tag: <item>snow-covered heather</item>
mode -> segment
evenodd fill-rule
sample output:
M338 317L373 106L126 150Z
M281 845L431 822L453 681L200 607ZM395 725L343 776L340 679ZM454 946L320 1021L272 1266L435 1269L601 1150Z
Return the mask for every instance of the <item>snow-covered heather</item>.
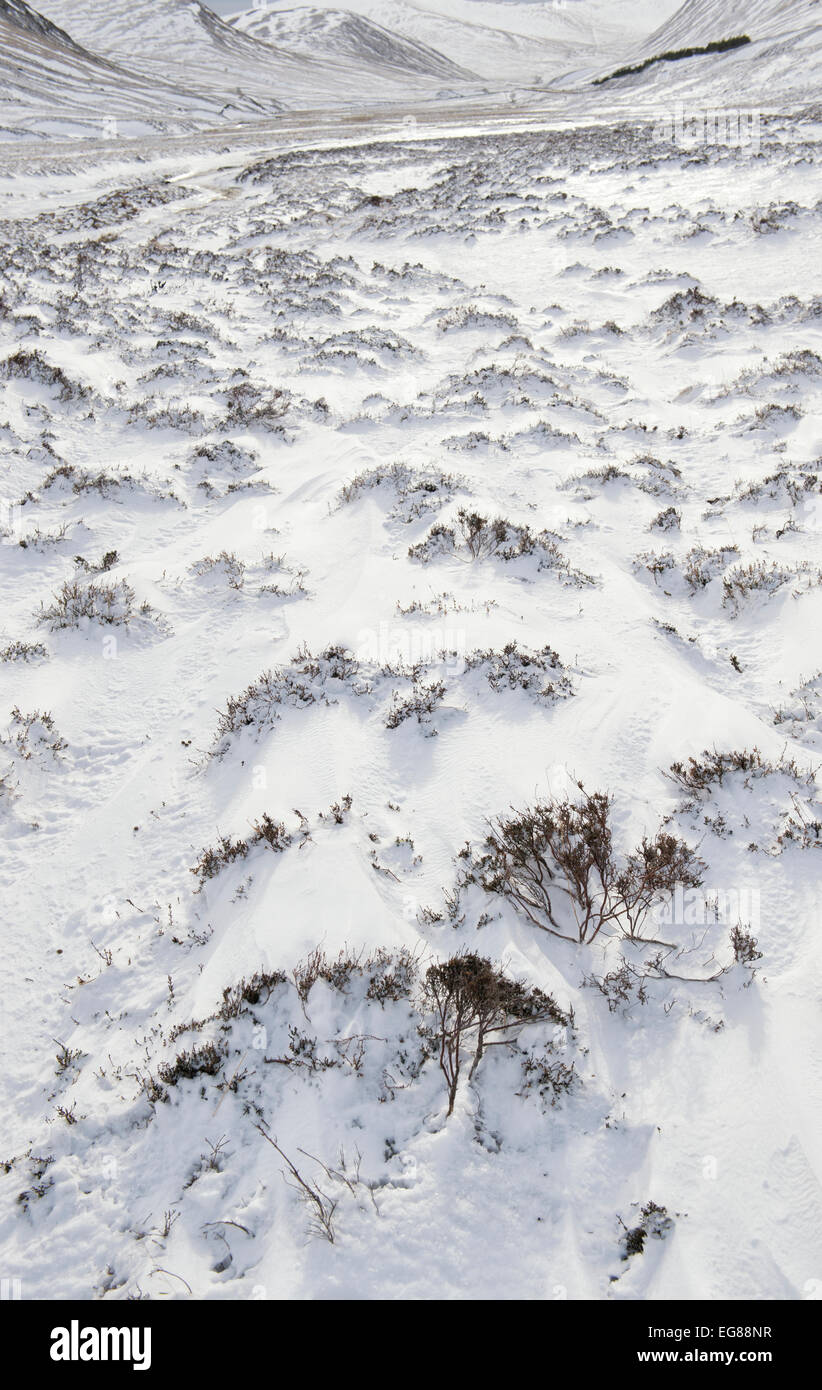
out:
M162 145L14 147L0 191L0 826L3 832L1 1267L32 1298L284 1298L800 1299L817 1286L822 1225L818 1029L822 707L822 289L817 190L818 126L793 114L762 116L759 145L684 147L630 116L615 122L510 127L470 114L242 136L207 135ZM460 1070L440 1034L464 1007Z

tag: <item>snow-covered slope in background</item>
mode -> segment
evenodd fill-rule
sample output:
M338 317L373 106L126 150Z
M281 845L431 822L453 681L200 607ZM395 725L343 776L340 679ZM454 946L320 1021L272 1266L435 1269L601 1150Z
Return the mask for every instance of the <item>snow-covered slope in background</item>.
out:
M436 50L490 81L539 82L579 68L581 62L596 61L596 54L619 55L676 7L671 0L652 6L645 3L618 7L597 0L594 4L573 0L561 6L541 3L496 4L478 0L430 0L425 4L414 4L407 0L352 0L345 10L365 17L377 25ZM315 23L314 17L321 13L341 13L318 6L296 7L288 0L252 7L229 17L232 24L244 32L289 48Z
M350 11L307 6L285 10L252 10L237 25L237 29L292 52L315 56L349 56L359 61L447 78L465 77L465 70L425 44L393 33L384 27Z
M15 28L76 50L78 46L67 34L28 6L23 0L0 0L0 21Z
M747 34L752 40L777 36L784 38L801 33L822 23L822 8L817 0L720 0L687 0L674 15L653 31L642 46L650 53L705 43L739 34Z
M669 96L687 97L705 89L714 101L766 107L781 96L797 100L816 99L822 49L822 6L818 0L751 0L687 0L675 14L639 43L627 58L629 65L665 53L744 35L750 38L750 44L727 52L662 63L607 84L609 94L617 94L619 89L665 92ZM609 62L595 75L602 76L622 64Z
M492 4L489 0L425 0L424 4L403 0L351 0L346 8L389 30L422 43L481 75L489 84L550 85L554 92L574 90L593 108L605 101L623 104L624 93L695 95L702 88L723 101L767 104L767 98L782 94L811 99L815 96L822 28L822 10L817 0L691 0L679 7L671 1L617 5L599 0L568 0L558 5L520 0ZM322 6L294 7L290 0L276 0L228 16L232 27L290 48L301 42ZM673 49L700 45L741 34L749 35L753 43L733 52L658 65L609 85L599 98L590 83L624 65Z
M329 49L322 57L276 49L229 25L202 4L181 0L43 0L42 12L95 52L155 80L211 94L220 115L266 115L285 106L311 107L381 101L438 93L445 64L439 62L437 71L426 70L421 62L415 71L398 73L396 64L374 52L361 61L346 51ZM452 85L465 75L452 68L447 71Z
M567 55L564 45L547 43L535 37L525 39L520 35L420 10L400 0L362 0L359 13L322 10L315 6L254 9L233 17L233 23L244 31L287 48L302 52L305 45L325 47L338 41L329 23L321 20L324 15L345 15L346 27L366 23L384 31L389 28L402 41L413 43L448 56L445 61L460 59L489 81L493 77L521 83L537 82L546 76L555 76L565 69Z
M222 19L197 0L44 0L39 12L19 0L0 0L0 136L41 134L52 137L98 132L116 118L120 136L271 119L288 110L398 108L404 115L437 101L541 101L540 88L557 117L596 119L623 111L626 119L638 119L649 106L687 100L762 107L786 99L803 104L815 99L822 35L819 0L758 0L750 6L738 0L692 0L677 9L672 1L614 4L601 0L564 0L562 4L468 0L350 0L349 4L294 5L287 0L251 8ZM627 64L674 49L734 36L749 33L752 43L733 52L655 64L643 72L593 85Z
M158 84L97 56L75 41L68 33L19 0L0 0L0 128L18 128L33 120L41 131L56 134L91 121L99 127L103 117L127 118L139 129L149 129L159 109L188 124L213 114L213 101Z

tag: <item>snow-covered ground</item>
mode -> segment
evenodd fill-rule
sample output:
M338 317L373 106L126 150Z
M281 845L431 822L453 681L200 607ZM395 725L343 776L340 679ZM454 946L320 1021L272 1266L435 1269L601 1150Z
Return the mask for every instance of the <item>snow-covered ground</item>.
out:
M818 930L822 716L822 284L816 168L820 130L797 64L757 103L743 49L631 78L516 99L478 92L322 116L311 112L162 139L15 140L0 172L0 787L3 904L0 1242L4 1277L22 1279L23 1298L279 1298L798 1299L818 1295L822 1227ZM364 28L338 17L290 24L291 35L367 46L390 20L388 0ZM750 118L708 145L703 121L723 69ZM395 25L411 76L418 43L475 72L473 59ZM172 72L137 59L128 66L143 82L172 83ZM125 60L114 22L99 62ZM642 45L629 30L612 68Z

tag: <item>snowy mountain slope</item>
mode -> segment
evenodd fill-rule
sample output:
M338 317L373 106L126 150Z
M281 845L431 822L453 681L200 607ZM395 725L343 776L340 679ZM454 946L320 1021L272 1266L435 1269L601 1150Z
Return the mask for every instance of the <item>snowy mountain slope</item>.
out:
M30 126L55 133L94 126L99 134L103 118L119 117L132 122L134 130L149 130L155 122L158 109L179 120L183 127L217 114L214 103L190 93L179 92L127 70L86 50L64 31L19 0L0 0L0 126L23 128Z
M559 41L547 41L533 33L526 36L482 23L479 18L468 21L445 14L419 8L402 0L356 0L349 8L350 23L362 18L409 41L448 56L447 60L468 67L490 81L534 82L562 71L572 61L569 55L575 48ZM301 31L315 24L313 16L324 11L319 7L294 8L283 4L265 7L254 7L229 18L235 26L262 39L270 38L288 47L296 41L302 44Z
M445 61L465 63L487 80L502 79L524 83L533 82L562 71L568 62L564 46L547 43L535 37L530 38L417 10L402 0L384 0L377 6L370 6L366 0L367 22L388 29L403 41L420 45L427 50L449 55ZM252 9L232 18L233 24L263 39L270 38L287 47L304 42L300 34L314 24L313 16L323 12L314 8L296 9ZM352 24L366 17L349 13Z
M493 82L502 79L524 83L546 80L595 60L596 53L620 54L640 34L645 34L666 9L675 10L671 0L664 5L621 6L572 0L563 5L536 3L492 4L482 0L432 0L427 4L413 4L406 0L355 0L345 8L387 29L431 47ZM279 0L270 6L256 5L229 17L234 26L264 39L283 18L303 13L287 0ZM288 42L283 31L280 42Z
M630 64L670 51L704 45L727 38L747 35L752 43L720 54L704 55L674 62L662 62L608 84L608 92L618 99L620 88L686 96L709 90L715 101L767 107L770 101L789 96L794 100L812 101L817 97L819 64L822 59L822 9L817 0L757 0L749 5L738 0L687 0L676 13L632 50L625 61ZM596 75L603 76L621 64L601 67Z
M66 47L79 51L79 46L62 30L27 5L24 0L0 0L0 18L4 24L13 26L30 34L55 41Z
M86 153L16 157L0 226L0 818L3 891L0 1246L5 1279L21 1278L23 1297L315 1298L800 1299L817 1290L822 1221L818 913L822 699L819 412L822 405L819 209L807 172L820 158L817 127L788 115L763 124L761 157L719 145L693 155L628 124L391 136L362 120L359 146L264 133L256 154L220 135L122 154L115 175ZM581 940L578 897L554 904L554 924L513 897L518 862L482 861L492 824L539 801L578 795L575 780L612 795L608 833L628 882L675 837L706 866L694 898L661 895L631 934L613 921ZM510 1035L458 1075L450 1107L427 971L463 949L504 966ZM282 1177L286 1154L326 1193L333 1244Z
M353 61L345 51L316 58L306 54L276 49L227 24L205 6L185 0L44 0L43 12L55 22L68 27L73 36L111 60L125 63L142 74L173 84L184 83L217 96L238 113L254 111L262 115L287 105L319 106L345 102L377 101L439 89L441 75L420 70L399 72L394 65L371 60ZM452 82L459 80L458 74L451 73Z
M675 14L651 33L641 46L642 50L651 53L706 43L739 34L747 34L753 41L770 37L789 38L822 24L819 0L719 0L686 0Z
M424 44L397 35L359 15L343 10L304 7L282 11L253 10L238 19L236 27L243 32L287 50L314 56L346 55L364 62L447 78L470 77L463 69Z

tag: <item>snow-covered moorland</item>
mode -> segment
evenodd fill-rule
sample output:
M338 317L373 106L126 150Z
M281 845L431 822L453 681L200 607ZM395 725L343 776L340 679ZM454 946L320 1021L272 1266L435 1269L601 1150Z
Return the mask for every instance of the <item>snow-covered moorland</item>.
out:
M0 575L0 827L3 833L3 1148L0 1154L0 1232L4 1271L23 1279L24 1297L799 1299L818 1286L822 1214L817 1010L822 709L822 508L819 206L810 183L819 126L763 114L758 145L681 145L625 113L600 123L402 119L304 141L203 136L172 146L14 148L0 195Z

